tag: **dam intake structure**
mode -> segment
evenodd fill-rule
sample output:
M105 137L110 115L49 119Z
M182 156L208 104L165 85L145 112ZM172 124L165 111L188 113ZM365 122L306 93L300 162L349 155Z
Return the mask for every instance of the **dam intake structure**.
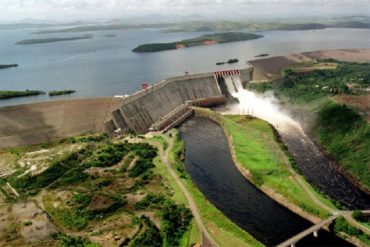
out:
M235 101L235 99L230 93L230 78L239 77L236 81L240 83L236 87L241 86L241 81L250 81L252 68L248 68L243 70L233 70L209 73L182 76L170 78L145 88L140 91L122 99L122 102L118 108L112 112L110 120L105 123L105 131L112 137L126 133L131 132L138 134L143 134L152 131L165 131L180 124L192 115L192 111L191 106L212 107Z

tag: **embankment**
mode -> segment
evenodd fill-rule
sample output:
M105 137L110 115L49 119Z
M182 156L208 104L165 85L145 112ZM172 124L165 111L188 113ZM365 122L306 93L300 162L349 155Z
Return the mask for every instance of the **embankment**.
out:
M208 118L220 124L225 132L225 136L227 137L232 156L233 161L237 168L244 177L272 199L293 212L310 221L315 224L321 221L322 219L312 213L308 213L308 212L304 210L285 196L280 193L274 188L270 186L263 184L259 187L256 183L256 179L253 176L250 170L246 169L240 162L237 158L236 153L233 142L233 137L232 139L231 134L226 131L225 126L224 120L222 116L212 111L206 109L198 108L194 108L197 116L204 117ZM325 213L324 213L323 209L316 205L316 208L323 212L321 217L326 217ZM292 174L291 176L297 176Z
M109 119L111 111L119 106L120 99L112 97L104 97L100 98L96 98L69 100L63 100L37 103L14 106L4 107L0 108L0 148L28 145L37 144L50 141L57 138L61 138L80 134L91 131L103 132L104 128L104 122Z
M261 81L272 80L281 78L281 72L286 68L298 63L307 62L317 59L334 59L342 61L353 62L370 62L370 49L340 49L338 50L333 50L317 51L300 53L261 59L250 61L249 63L254 67L253 72L252 80L257 81Z

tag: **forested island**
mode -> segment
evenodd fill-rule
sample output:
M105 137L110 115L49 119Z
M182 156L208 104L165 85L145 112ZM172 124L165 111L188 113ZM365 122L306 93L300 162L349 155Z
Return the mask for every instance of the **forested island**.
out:
M77 92L74 90L62 90L58 91L51 91L48 93L50 97L51 96L55 96L64 95L71 94Z
M219 33L203 35L192 39L188 39L180 41L167 43L158 43L144 44L137 47L132 50L134 52L154 52L184 48L195 46L208 45L220 43L225 43L250 40L262 38L264 36L256 34L237 32L228 32L226 33Z
M1 65L0 63L0 69L4 69L13 67L17 67L19 65L17 64L7 64Z
M0 91L0 99L6 99L18 97L33 96L44 94L45 94L45 92L36 90L27 90L23 91Z
M28 39L20 41L15 44L19 45L27 45L45 43L51 43L56 42L69 41L85 39L90 39L94 37L91 35L85 35L83 36L70 37L62 38L57 37L51 38L33 39Z
M24 91L10 91L12 90L6 91L1 91L0 89L0 100L3 99L7 99L19 97L34 96L41 95L45 94L45 92L40 90L28 90L28 89ZM54 96L71 94L77 92L74 90L62 90L58 91L49 91L48 95L51 97Z

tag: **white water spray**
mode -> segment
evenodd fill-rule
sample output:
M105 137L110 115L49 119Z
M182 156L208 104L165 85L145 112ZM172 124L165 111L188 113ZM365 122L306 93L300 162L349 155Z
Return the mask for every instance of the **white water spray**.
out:
M250 115L264 120L268 122L281 132L289 133L291 134L293 133L301 135L305 135L301 126L298 122L294 120L285 112L279 107L278 100L272 95L259 95L251 91L244 89L242 85L240 77L237 75L225 75L224 79L228 89L231 95L239 100L239 104L232 105L226 113L229 114Z

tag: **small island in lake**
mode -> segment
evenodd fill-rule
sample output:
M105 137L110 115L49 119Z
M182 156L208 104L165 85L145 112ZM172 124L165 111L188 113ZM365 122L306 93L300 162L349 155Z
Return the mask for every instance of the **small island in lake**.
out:
M240 61L236 58L234 59L229 59L227 62L228 64L237 63Z
M114 34L105 34L104 37L108 38L112 38L117 36Z
M48 95L52 97L53 96L63 95L75 93L77 91L73 90L61 90L59 91L51 91L47 94L50 94Z
M225 33L221 33L209 34L198 37L192 39L188 39L176 42L164 43L160 43L144 44L137 47L132 50L134 52L154 52L184 48L195 46L208 45L220 43L226 43L233 42L250 40L262 38L264 36L256 34L237 32L227 32Z
M238 63L240 61L236 58L232 59L230 59L226 62L217 62L216 65L223 65L227 63L230 64L234 63Z
M266 53L265 53L257 55L254 57L265 57L270 55Z
M1 65L0 63L0 69L4 69L13 67L17 67L19 65L17 64L7 64Z
M45 43L51 43L56 42L69 41L85 39L90 39L94 37L91 35L85 35L83 36L72 37L60 38L57 37L53 38L34 39L29 39L20 41L15 44L19 45L27 45Z
M27 90L23 91L0 91L0 99L6 99L18 97L33 96L44 94L45 94L45 92L36 90Z

